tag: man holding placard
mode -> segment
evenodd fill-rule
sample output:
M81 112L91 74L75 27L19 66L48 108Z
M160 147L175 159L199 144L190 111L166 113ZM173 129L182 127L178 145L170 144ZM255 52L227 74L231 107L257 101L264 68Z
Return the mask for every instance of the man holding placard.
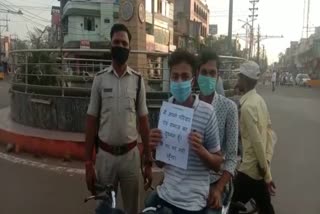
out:
M209 193L209 184L210 170L219 170L222 160L220 153L219 131L216 116L212 106L204 102L199 100L199 97L191 93L194 80L194 72L196 69L196 59L194 55L186 51L180 50L176 50L170 57L169 62L171 83L170 84L170 90L173 96L161 109L159 124L159 129L152 129L150 133L150 145L157 148L157 159L162 161L164 166L164 178L163 182L157 189L156 196L145 205L148 206L156 206L161 205L170 209L175 213L182 214L197 214L203 213L207 203L207 197ZM188 153L186 161L178 156L184 148ZM168 151L164 155L159 154L164 150ZM179 162L174 161L179 159Z
M221 213L221 209L223 201L228 193L229 185L228 185L232 178L236 169L237 163L238 135L238 112L236 104L229 99L217 93L216 94L217 83L219 79L219 58L217 54L210 49L203 49L198 57L199 65L197 75L197 80L200 90L200 100L201 100L212 105L215 109L219 128L221 150L224 157L224 162L221 174L221 176L213 172L210 179L211 181L210 191L208 205L211 208L208 213Z

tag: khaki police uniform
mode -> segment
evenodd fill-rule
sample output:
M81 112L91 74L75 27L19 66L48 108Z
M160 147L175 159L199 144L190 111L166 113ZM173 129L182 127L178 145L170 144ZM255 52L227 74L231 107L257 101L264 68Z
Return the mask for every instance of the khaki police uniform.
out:
M148 114L148 110L146 104L146 93L143 78L138 77L141 75L129 67L120 78L111 66L106 69L98 73L94 79L91 93L90 102L88 109L88 114L99 118L99 131L98 135L102 143L106 143L111 146L122 146L133 142L138 139L137 122L137 116L144 116ZM96 170L98 183L103 185L112 184L117 189L119 182L121 190L125 209L128 214L136 214L138 211L138 201L140 166L140 156L138 148L136 147L123 155L114 155L103 150L99 149L96 159ZM141 83L140 92L137 99L138 82L140 79Z

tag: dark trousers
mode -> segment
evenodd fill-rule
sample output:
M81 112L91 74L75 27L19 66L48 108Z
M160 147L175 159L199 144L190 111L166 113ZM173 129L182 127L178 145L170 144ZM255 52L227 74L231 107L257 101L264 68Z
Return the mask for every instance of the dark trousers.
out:
M235 180L234 187L234 194L232 200L234 202L241 202L245 204L251 199L255 201L260 214L274 214L275 212L273 207L271 203L271 198L266 184L264 180L255 180L243 173L239 172ZM234 210L231 210L230 214L238 214L238 211Z
M276 83L274 82L272 82L272 91L276 91L275 90Z

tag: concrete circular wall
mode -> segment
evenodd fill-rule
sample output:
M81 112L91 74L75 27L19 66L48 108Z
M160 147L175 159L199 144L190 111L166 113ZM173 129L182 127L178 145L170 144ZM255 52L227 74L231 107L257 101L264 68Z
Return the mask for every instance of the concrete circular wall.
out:
M28 126L46 129L66 131L77 132L83 132L85 129L85 123L86 113L89 102L89 97L64 97L60 96L38 95L11 90L11 116L12 120L20 124Z
M85 132L85 124L86 114L89 102L89 96L90 92L79 97L75 96L44 95L29 93L25 93L19 88L11 89L11 119L16 122L28 126L52 130L57 130L73 132ZM170 94L166 93L147 93L147 97L151 99L148 101L149 111L149 117L150 127L154 128L158 126L159 111L162 100L167 100Z

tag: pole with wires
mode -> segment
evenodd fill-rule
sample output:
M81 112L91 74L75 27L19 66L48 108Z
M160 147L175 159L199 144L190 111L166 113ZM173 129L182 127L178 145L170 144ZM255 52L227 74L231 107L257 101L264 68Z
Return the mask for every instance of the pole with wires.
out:
M229 53L232 57L233 53L232 48L233 47L232 42L232 37L233 21L233 0L229 0L229 17L228 34L228 47Z
M2 28L4 28L8 30L8 21L10 21L6 18L7 19L0 19L0 63L2 62L2 42L3 44L2 39ZM4 20L5 23L7 24L2 25L4 24L1 24Z
M251 0L250 2L252 5L252 7L248 9L251 11L251 15L248 16L251 18L251 22L250 39L249 54L249 58L251 58L253 57L254 41L254 23L256 19L257 16L258 18L258 14L256 14L256 12L258 9L256 6L256 4L260 1L258 0Z

